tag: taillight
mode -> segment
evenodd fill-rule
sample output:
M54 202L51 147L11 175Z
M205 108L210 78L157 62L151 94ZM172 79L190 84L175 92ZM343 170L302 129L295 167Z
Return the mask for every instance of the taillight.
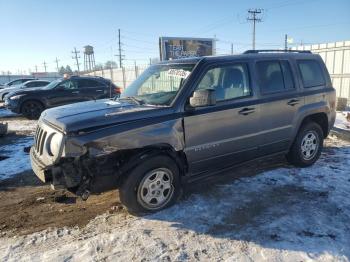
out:
M122 90L123 89L119 87L115 87L114 90L115 93L120 94L121 94Z

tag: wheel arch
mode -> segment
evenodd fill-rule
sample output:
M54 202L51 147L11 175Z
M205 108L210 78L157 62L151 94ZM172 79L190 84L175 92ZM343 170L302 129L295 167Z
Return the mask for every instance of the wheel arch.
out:
M142 148L132 149L132 154L129 160L122 168L124 172L129 170L133 168L141 163L147 159L161 154L167 156L173 160L174 160L179 169L181 177L186 173L188 169L188 165L186 156L183 151L177 151L169 144L161 143L163 144L155 144L146 146Z
M303 125L310 122L314 122L320 125L321 128L323 132L323 137L325 138L328 136L329 132L329 126L327 114L323 112L317 112L319 113L315 113L305 116L301 122L300 123L298 128L298 132Z
M6 95L10 93L8 92L6 93L4 93L1 98L2 100L3 102L4 100Z

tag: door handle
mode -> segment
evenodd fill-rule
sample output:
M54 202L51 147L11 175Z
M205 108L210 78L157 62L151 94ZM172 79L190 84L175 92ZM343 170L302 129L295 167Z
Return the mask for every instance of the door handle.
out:
M79 94L81 92L77 91L72 91L72 94Z
M291 106L293 106L299 104L299 100L297 99L293 99L287 102L287 104Z
M96 92L103 92L103 90L96 90Z
M255 108L244 108L238 112L239 114L243 115L247 115L255 112Z

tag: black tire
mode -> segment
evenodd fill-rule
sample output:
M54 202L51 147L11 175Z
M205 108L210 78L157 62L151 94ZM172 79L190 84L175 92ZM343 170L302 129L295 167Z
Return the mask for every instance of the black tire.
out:
M320 156L321 152L323 148L323 143L324 137L323 132L321 128L317 123L313 122L309 122L301 126L290 150L286 157L289 163L299 167L307 167L313 165L317 161ZM315 146L317 147L314 150L313 147Z
M175 162L169 157L165 155L157 155L143 160L143 162L131 170L121 185L119 191L121 203L125 206L130 213L136 215L142 215L148 213L153 213L166 208L174 204L180 196L181 189L179 169ZM166 193L166 189L155 188L154 192L151 186L159 187L155 183L160 182L155 178L152 180L151 172L157 172L170 171L172 175L169 192L172 190L171 194L169 193L168 199L163 203L157 206L157 203L152 207L153 203L146 203L143 199L149 194L153 197L152 201L158 202L158 200L154 201L157 196L152 196L151 193L157 192L159 197L164 197L161 192L159 196L159 191ZM145 187L146 183L150 183L147 189ZM165 181L164 182L169 184L169 182ZM149 181L155 181L151 183Z
M38 119L44 109L43 105L40 102L32 100L30 100L24 102L21 107L21 114L23 114L26 118L31 119Z

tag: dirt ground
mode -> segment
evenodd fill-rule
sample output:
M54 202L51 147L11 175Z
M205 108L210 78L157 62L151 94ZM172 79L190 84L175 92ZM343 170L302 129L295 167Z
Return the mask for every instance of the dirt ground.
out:
M122 208L118 200L118 195L117 190L111 191L98 195L92 195L87 201L83 201L67 191L53 191L49 185L43 185L34 175L31 171L27 171L14 178L0 182L0 224L1 236L21 235L35 232L52 227L75 226L84 226L93 218L106 212L120 212Z
M8 236L28 234L52 227L75 226L85 226L89 221L97 216L106 212L121 212L121 206L118 200L118 191L116 190L97 195L92 195L87 201L83 201L67 191L53 191L49 185L44 185L36 177L32 171L25 171L12 178L0 180L0 236ZM27 120L20 116L10 114L1 117L0 121L8 123L10 131L8 135L0 138L0 146L4 146L14 144L21 139L32 136L36 126L36 121L31 120ZM0 109L3 109L0 103Z
M60 228L65 226L72 227L76 226L83 227L92 219L107 212L112 213L128 214L122 206L119 200L118 190L113 190L97 195L91 195L87 201L84 201L69 192L63 190L55 191L48 185L44 185L37 179L32 171L26 171L13 178L0 181L0 236L26 235L35 232L50 228ZM206 190L208 184L228 183L226 182L236 177L251 176L261 171L275 168L281 166L286 165L282 158L277 158L266 161L259 161L254 164L250 164L239 167L233 175L228 176L224 174L218 177L213 178L209 178L204 181L187 186L183 198L185 199L194 193L199 193Z

